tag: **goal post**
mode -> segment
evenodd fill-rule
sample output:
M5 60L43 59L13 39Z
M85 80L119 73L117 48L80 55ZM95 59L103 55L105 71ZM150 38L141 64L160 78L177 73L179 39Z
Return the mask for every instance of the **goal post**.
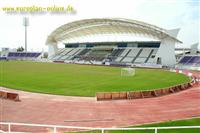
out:
M121 68L121 76L134 76L135 74L135 69L133 68Z

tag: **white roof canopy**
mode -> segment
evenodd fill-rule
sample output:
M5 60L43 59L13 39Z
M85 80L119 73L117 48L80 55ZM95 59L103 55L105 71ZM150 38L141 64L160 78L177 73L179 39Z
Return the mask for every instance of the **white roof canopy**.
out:
M132 42L139 41L159 41L165 38L168 38L176 42L181 43L181 41L180 41L173 36L168 33L167 30L158 27L153 25L138 21L134 20L120 19L112 19L109 18L105 19L88 19L76 21L63 25L58 28L49 35L46 42L47 45L53 44L57 44L57 42L70 43L75 43L102 42L124 42L129 41L127 42L134 41Z

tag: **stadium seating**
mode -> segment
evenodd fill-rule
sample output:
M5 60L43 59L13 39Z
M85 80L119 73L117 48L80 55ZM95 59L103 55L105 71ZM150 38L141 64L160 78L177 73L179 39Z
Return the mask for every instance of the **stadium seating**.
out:
M64 49L62 52L60 49L61 52L55 54L55 55L52 59L52 60L57 61L71 60L73 58L84 49L72 48L66 48L68 49Z
M198 55L194 56L186 56L182 57L180 61L179 60L179 64L190 65L196 66L200 66L200 56L196 56Z
M143 48L141 53L140 53L139 57L146 57L146 59L149 55L152 49L150 48Z
M155 60L154 59L158 50L158 48L154 48L153 50L152 48L152 51L150 55L146 61L146 62L151 64L154 63Z
M124 59L128 54L131 50L126 48L127 49L123 49L125 50L118 56L118 59L117 57L115 61L118 62L122 62ZM119 59L120 57L120 61ZM125 62L125 61L124 60L124 62Z
M110 54L111 51L105 50L91 50L91 52L87 55L89 56L93 56L104 57L109 54Z
M100 57L88 56L83 56L79 59L81 60L90 61L102 61L106 58L103 57Z
M34 59L38 58L41 54L40 52L9 52L7 58L7 59L11 59L12 61L12 59L16 60L21 59L21 60L26 59Z
M62 52L60 57L58 54L57 59L58 60L59 59L60 60L64 60L68 58L69 57L68 54L72 49L67 49L63 51L63 54Z
M116 57L120 55L124 50L125 49L114 49L110 55L112 57Z
M0 61L8 60L7 59L7 57L0 57Z
M131 63L133 59L133 57L127 57L123 58L122 62Z
M76 62L74 63L86 62L90 64L92 64L93 61L97 61L102 63L105 62L109 62L112 64L119 64L121 65L129 63L130 64L141 64L150 63L148 64L154 63L154 59L157 52L158 48L113 48L88 48L83 48L77 47L79 48L69 48L59 49L55 55L51 57L52 60L58 62L60 61L65 62Z
M91 50L89 49L83 49L83 50L79 52L76 56L82 56L89 52Z
M145 63L146 58L144 57L138 57L135 61L135 63Z
M139 48L135 48L131 50L127 56L130 57L136 57L139 52L141 49Z
M121 62L130 63L134 62L133 61L137 56L141 49L139 48L132 48L134 49L130 49L127 53L125 57L121 60Z
M123 57L119 56L120 57L117 57L115 61L118 62L120 62L121 61Z

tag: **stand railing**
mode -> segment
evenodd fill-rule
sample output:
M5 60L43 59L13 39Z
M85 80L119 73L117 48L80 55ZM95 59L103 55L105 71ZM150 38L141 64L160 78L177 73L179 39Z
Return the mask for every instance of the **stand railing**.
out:
M24 126L35 127L39 127L52 128L52 132L55 133L59 132L58 131L58 129L68 129L85 130L92 130L101 131L101 133L104 133L105 131L118 130L118 131L121 130L125 131L136 130L154 130L155 133L158 133L159 130L174 129L192 129L196 128L195 129L199 128L200 130L200 126L180 126L164 127L141 127L125 128L101 128L87 127L71 126L52 125L40 124L35 124L19 123L2 122L0 122L0 128L1 126L2 125L7 126L7 131L2 131L4 130L0 129L0 133L12 133L11 127L14 126L15 126L16 129L16 126L22 126L26 127Z

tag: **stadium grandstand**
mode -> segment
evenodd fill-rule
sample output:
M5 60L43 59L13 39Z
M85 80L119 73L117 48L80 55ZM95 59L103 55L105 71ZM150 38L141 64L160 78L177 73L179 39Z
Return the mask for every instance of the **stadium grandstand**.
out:
M1 77L0 82L0 98L3 102L0 114L2 114L0 122L0 132L6 132L11 133L24 132L47 133L52 132L56 133L65 132L94 133L95 132L110 133L135 132L129 130L144 130L137 133L141 133L145 130L150 130L155 133L162 132L174 132L195 133L200 131L200 108L198 100L200 99L200 72L187 69L200 70L200 53L197 43L188 48L180 48L182 43L177 37L179 29L168 30L149 24L140 21L124 19L98 18L100 19L88 19L71 22L61 26L56 29L47 37L46 44L48 47L48 60L45 52L27 52L27 51L5 48L0 51L0 65L2 66L0 73ZM117 67L95 66L100 65L123 66ZM134 68L132 67L149 67L147 68ZM90 65L76 65L78 64L92 64ZM13 61L1 61L2 60L15 60ZM62 44L62 48L58 45Z
M42 53L40 52L19 52L15 50L13 51L14 50L9 50L9 48L2 48L2 50L0 56L0 60L36 60L41 57Z
M95 64L118 65L145 66L154 67L160 67L165 66L172 67L176 65L175 48L175 44L181 44L182 42L176 38L180 29L166 30L153 25L138 21L134 20L122 19L116 19L106 18L104 19L88 19L76 21L63 25L56 29L49 35L47 39L46 44L49 48L49 60L56 62L76 63L87 64ZM65 48L58 48L59 43L64 44Z
M196 65L200 66L200 56L185 56L178 62L182 64L187 64Z
M9 52L7 58L10 59L33 59L38 57L42 54L41 53L37 52Z
M192 47L189 48L177 48L175 49L176 55L177 63L175 67L179 69L185 69L196 70L200 70L200 51L198 49L198 43L196 43L190 46Z

